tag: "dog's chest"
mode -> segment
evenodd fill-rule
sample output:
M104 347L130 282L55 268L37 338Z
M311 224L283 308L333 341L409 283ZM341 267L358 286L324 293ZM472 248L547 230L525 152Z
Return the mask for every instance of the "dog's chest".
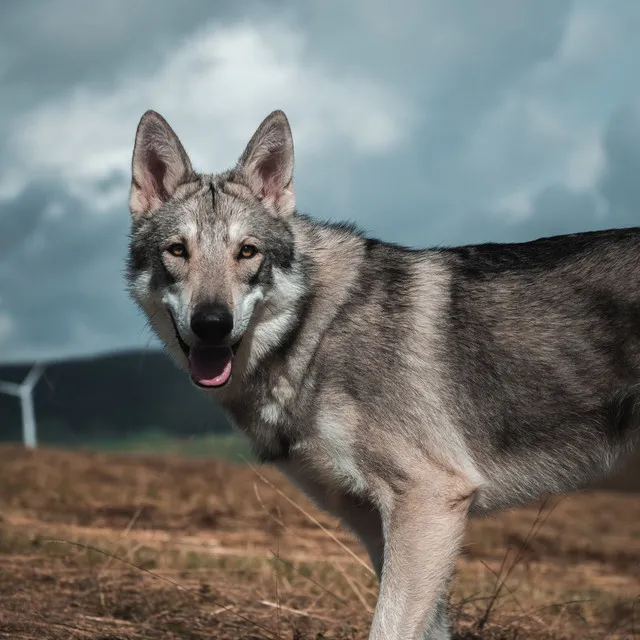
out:
M262 462L274 462L289 458L292 449L302 436L306 422L303 415L299 420L299 398L289 380L283 376L278 376L272 384L267 384L265 379L258 381L224 403L232 415L236 426L246 434L252 442L255 454Z
M296 401L296 395L294 387L286 376L281 376L275 380L273 384L267 386L257 404L255 413L258 420L268 426L283 426L283 423L288 421L288 416L297 413L295 405Z
M358 415L351 402L326 402L322 397L304 398L302 393L293 386L287 377L279 376L272 383L250 393L236 403L240 413L238 422L240 427L251 439L257 456L264 462L285 462L301 463L305 475L314 475L331 486L339 486L354 493L363 493L367 484L361 464L366 443L358 441Z
M357 414L349 403L324 402L319 398L313 415L311 427L300 441L292 449L293 462L298 461L304 473L323 482L327 486L340 488L353 494L365 494L367 490L367 472L363 465L367 445L359 436Z

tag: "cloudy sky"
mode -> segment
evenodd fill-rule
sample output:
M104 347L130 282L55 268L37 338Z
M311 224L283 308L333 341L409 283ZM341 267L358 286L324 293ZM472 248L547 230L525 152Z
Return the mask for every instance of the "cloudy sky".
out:
M263 117L276 108L283 108L291 121L296 149L296 189L299 209L322 218L351 219L375 235L416 246L532 239L543 235L640 224L640 5L639 1L487 0L480 2L421 0L278 0L213 3L208 0L115 0L89 4L83 0L35 0L1 4L0 15L0 361L77 356L150 344L150 333L125 293L122 273L129 221L127 196L133 136L139 117L148 107L160 111L177 131L198 169L209 171L230 167Z

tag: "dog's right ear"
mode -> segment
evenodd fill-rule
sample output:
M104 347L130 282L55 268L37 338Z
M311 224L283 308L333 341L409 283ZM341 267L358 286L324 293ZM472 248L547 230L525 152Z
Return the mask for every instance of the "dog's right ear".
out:
M190 161L178 137L163 117L155 111L149 110L142 116L137 129L132 161L132 180L129 206L133 216L149 214L157 210L172 197L179 185L187 181L193 172Z

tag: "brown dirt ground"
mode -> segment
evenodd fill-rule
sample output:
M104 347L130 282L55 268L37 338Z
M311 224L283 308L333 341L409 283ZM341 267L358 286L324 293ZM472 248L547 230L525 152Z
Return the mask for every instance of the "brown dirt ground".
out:
M29 451L5 445L0 448L0 638L77 639L93 640L255 638L360 640L366 638L378 589L360 546L330 518L318 512L275 471L234 466L217 460L84 453L49 450ZM591 492L556 499L539 514L540 505L472 523L458 567L451 603L458 639L640 638L640 495ZM502 589L496 589L496 574L507 578Z

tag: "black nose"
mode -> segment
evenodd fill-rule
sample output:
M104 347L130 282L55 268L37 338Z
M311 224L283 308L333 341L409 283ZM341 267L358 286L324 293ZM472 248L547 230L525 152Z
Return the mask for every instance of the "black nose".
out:
M227 308L218 304L210 304L197 307L192 315L190 325L193 332L198 338L204 342L215 345L219 344L231 333L233 326L233 316Z

